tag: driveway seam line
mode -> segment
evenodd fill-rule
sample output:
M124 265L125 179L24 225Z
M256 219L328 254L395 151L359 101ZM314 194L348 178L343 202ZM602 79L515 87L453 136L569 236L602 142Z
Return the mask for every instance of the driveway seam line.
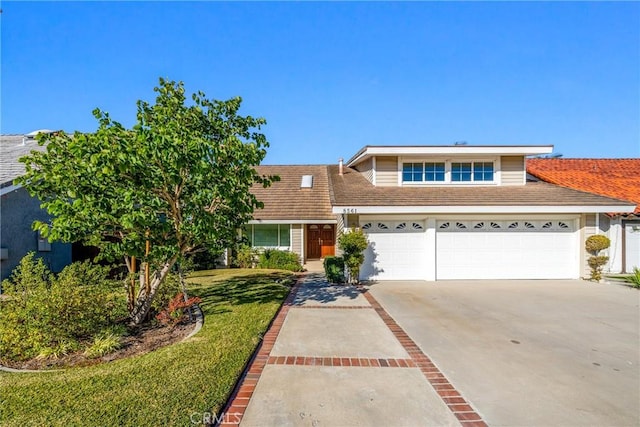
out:
M487 427L487 424L468 401L463 397L440 370L413 340L409 336L373 296L368 289L360 285L359 288L361 292L402 346L422 373L425 378L463 427Z

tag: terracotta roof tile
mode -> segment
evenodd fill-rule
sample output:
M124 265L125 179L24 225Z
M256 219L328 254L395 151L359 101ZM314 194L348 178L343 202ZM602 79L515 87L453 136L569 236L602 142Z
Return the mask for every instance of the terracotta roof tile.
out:
M527 159L527 172L532 175L544 181L565 187L588 192L604 196L630 201L636 204L635 214L640 214L640 159Z
M255 168L258 173L264 175L279 175L281 180L273 183L270 187L266 188L259 186L253 186L252 191L260 201L264 202L264 208L255 211L254 218L265 220L335 220L330 202L327 172L327 166L321 165L266 165ZM313 175L313 188L301 188L302 175Z
M337 206L526 206L574 206L587 205L594 206L629 205L622 201L570 189L542 182L528 182L522 186L454 187L450 186L434 187L375 187L360 173L350 168L345 168L343 176L339 175L337 166L329 166L330 181L332 188L332 202Z

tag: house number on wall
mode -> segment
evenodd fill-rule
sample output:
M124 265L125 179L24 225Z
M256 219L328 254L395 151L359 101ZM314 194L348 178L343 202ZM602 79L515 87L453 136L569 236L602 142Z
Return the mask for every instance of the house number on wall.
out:
M353 214L357 213L357 209L355 208L343 208L343 214Z

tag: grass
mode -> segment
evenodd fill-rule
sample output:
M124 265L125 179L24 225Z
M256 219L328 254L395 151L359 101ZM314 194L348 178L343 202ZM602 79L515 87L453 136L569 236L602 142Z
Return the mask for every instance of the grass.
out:
M292 277L288 272L265 270L234 270L203 271L194 273L189 280L191 293L202 298L201 307L205 315L204 327L197 335L186 341L144 355L89 367L75 368L54 372L16 374L0 372L0 426L32 426L109 425L129 426L152 425L192 425L192 415L201 421L203 413L218 414L244 366L288 292L288 287L282 284Z

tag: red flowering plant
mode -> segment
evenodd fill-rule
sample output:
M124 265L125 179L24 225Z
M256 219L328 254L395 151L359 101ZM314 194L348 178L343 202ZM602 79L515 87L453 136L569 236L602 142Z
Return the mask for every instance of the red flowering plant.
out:
M183 294L179 292L170 300L166 308L161 311L157 314L156 319L162 324L166 326L174 326L184 321L187 316L187 312L192 306L201 302L201 298L197 297L192 297L185 300Z

